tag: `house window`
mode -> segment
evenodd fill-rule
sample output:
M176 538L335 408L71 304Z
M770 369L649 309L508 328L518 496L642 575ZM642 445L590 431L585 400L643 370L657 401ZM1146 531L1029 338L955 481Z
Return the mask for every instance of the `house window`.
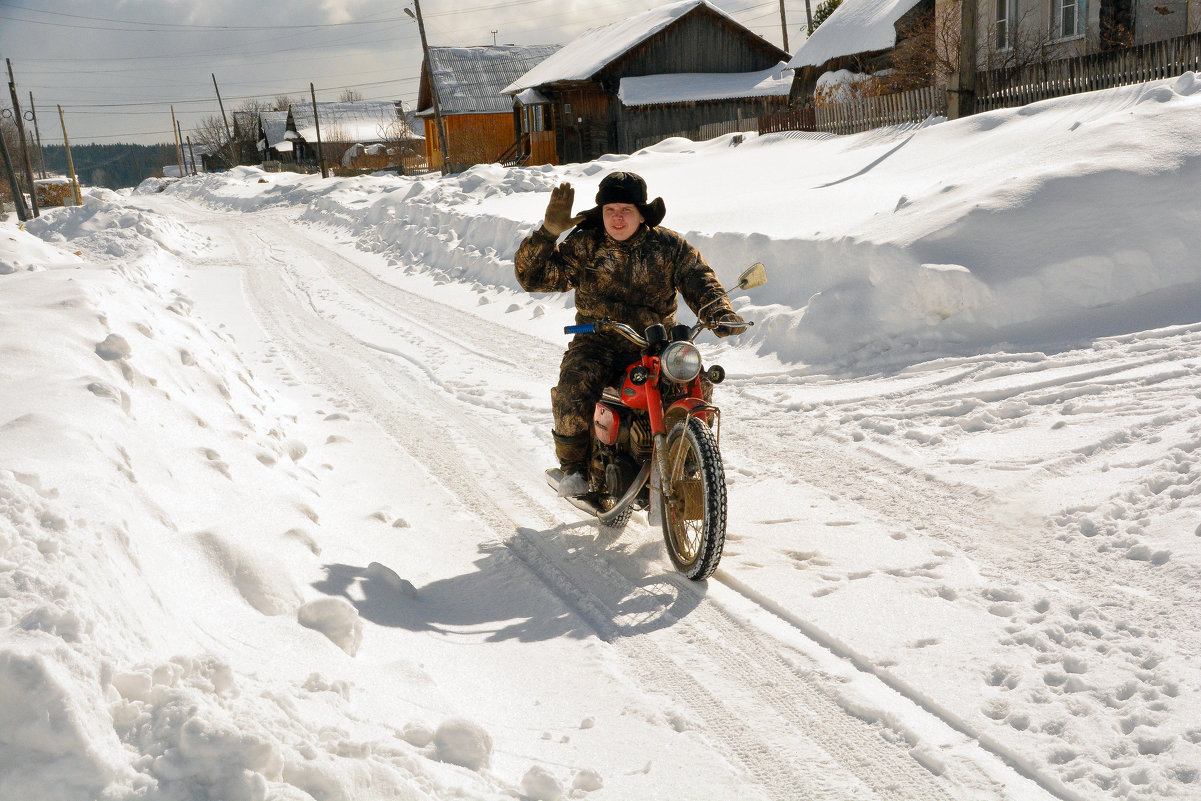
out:
M1005 50L1012 47L1015 33L1017 0L995 0L996 22L995 27L995 50Z
M1085 11L1083 0L1052 0L1052 28L1058 38L1070 38L1082 35L1082 21Z

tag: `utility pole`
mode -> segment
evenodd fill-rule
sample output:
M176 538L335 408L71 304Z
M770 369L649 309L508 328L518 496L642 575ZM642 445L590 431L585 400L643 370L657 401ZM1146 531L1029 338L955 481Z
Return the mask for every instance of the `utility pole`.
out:
M784 0L780 0L780 10L782 34L783 48L785 51L789 51L789 47L786 16L785 9L785 4Z
M434 66L431 60L419 0L413 0L416 14L408 8L404 9L405 13L416 20L418 25L421 43L430 86L436 124L436 129L442 160L441 173L445 176L450 170L450 165L437 85L434 75Z
M175 143L177 154L177 162L179 169L179 177L182 178L184 174L183 158L178 125L172 103L171 108L171 112L173 124L173 135L175 139Z
M810 0L805 0L805 6L807 27L806 28L807 36L813 33L813 21Z
M0 134L0 155L2 155L6 173L12 193L15 207L19 221L24 222L30 219L30 214L25 204L23 195L14 170L5 138Z
M976 65L976 54L977 0L959 0L961 17L960 24L959 69L951 78L948 101L948 119L956 119L968 116L974 113Z
M33 216L40 217L40 211L36 193L36 189L24 127L24 121L21 112L12 69L11 59L6 59L10 79L9 84L14 116L17 127L25 173L28 184Z
M190 171L191 175L195 175L198 173L195 161L194 149L190 140L190 135L187 139L187 148L190 160Z
M45 179L47 176L44 160L44 152L42 147L33 94L30 91L30 112L32 115L32 122L34 123L39 165L41 178Z
M60 103L58 109L62 129L68 167L69 176L72 183L72 191L74 200L77 206L82 206L82 195L75 171L66 128L64 115Z
M177 140L180 144L181 151L184 141L184 137L182 133L182 128L179 122L176 120L177 132ZM187 162L187 158L185 155L181 162L181 168L180 177L182 178L186 175Z
M315 89L312 81L310 84L311 98L316 130L319 162L321 174L323 179L328 177L320 131L319 115L315 95Z
M237 159L234 153L234 149L233 134L230 128L223 105L215 77L215 73L212 73L212 78L216 94L221 112L229 143L230 157L230 167L236 166Z

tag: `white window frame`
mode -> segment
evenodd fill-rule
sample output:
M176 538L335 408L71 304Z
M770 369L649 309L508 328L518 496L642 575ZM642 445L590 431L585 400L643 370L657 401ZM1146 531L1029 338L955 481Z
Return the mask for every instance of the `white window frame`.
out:
M1057 40L1068 40L1084 37L1084 18L1087 12L1086 0L1051 0L1051 9L1052 15L1051 28ZM1064 27L1064 16L1069 8L1074 12L1074 27L1070 31Z
M994 0L994 12L996 16L994 41L993 45L997 51L1011 50L1014 40L1014 33L1013 26L1016 21L1018 6L1017 0Z

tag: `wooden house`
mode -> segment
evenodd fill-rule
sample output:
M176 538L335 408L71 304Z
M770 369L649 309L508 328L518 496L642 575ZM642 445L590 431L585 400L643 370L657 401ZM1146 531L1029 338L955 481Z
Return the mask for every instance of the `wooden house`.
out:
M559 45L496 45L472 47L429 47L429 61L422 64L418 101L418 115L424 122L427 159L432 170L441 168L442 157L433 105L433 93L436 89L447 140L447 154L452 170L460 170L474 164L522 160L524 164L555 162L520 157L530 152L522 148L514 129L514 112L511 98L501 93L503 88L559 49Z
M547 128L551 129L559 161L587 161L608 153L628 153L665 137L699 129L709 124L756 118L761 112L785 106L788 93L781 93L782 64L790 55L738 23L707 0L680 0L585 33L503 89L521 107L539 106Z
M795 70L794 100L806 105L812 104L818 79L824 74L844 70L856 74L872 74L891 67L894 52L912 39L916 41L920 25L934 10L934 0L843 0L837 9L803 42L787 65Z
M262 162L290 163L295 161L295 151L293 140L298 137L295 131L289 129L289 111L265 111L258 114L258 123L257 148Z
M977 67L991 69L1037 60L1049 61L1116 51L1201 34L1201 5L1195 0L1100 0L1096 2L1081 0L994 0L977 3L976 37L978 46ZM949 13L958 18L957 2L938 0L937 7L940 19Z
M310 168L319 162L318 141L327 166L340 166L345 152L357 145L371 145L382 144L393 150L399 165L407 150L419 147L421 138L410 129L399 101L348 101L344 102L320 102L316 104L318 117L314 118L314 105L310 103L293 104L289 110L284 134L285 140L292 142L295 161Z

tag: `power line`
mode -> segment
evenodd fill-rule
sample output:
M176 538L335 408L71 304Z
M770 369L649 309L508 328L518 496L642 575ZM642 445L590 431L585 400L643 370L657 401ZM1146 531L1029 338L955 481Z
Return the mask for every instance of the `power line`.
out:
M0 15L0 19L6 19L33 24L91 30L111 30L116 31L165 33L176 32L206 32L304 30L342 28L377 24L406 20L406 16L400 16L378 19L349 21L336 23L286 24L262 25L204 25L198 24L124 20L105 17L97 17L36 9L20 6L11 6L12 10L84 20L107 22L125 25L145 25L154 27L140 28L100 27L92 25L80 25Z

